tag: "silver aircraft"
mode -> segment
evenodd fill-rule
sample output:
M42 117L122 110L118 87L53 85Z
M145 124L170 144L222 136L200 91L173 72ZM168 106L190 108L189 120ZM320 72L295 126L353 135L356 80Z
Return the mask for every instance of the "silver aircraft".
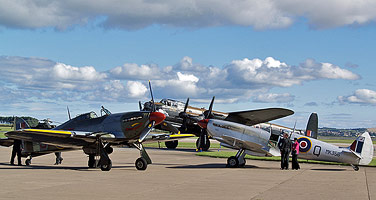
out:
M206 117L206 119L200 120L198 123L201 128L206 130L209 135L210 136L220 142L222 146L238 150L236 156L228 157L227 164L228 167L240 167L244 166L246 162L244 158L246 154L261 156L280 156L280 152L278 148L278 143L280 139L280 134L273 131L266 131L262 129L248 126L240 122L215 119L210 119L210 117ZM300 144L300 152L298 158L345 163L352 165L355 170L359 170L359 165L366 165L370 163L373 157L373 145L370 136L367 132L358 137L349 147L339 147L307 136L301 135L293 131L290 136L291 139L297 138ZM307 125L309 127L307 132L314 135L318 135L312 131L317 129L317 117L316 120L310 119Z

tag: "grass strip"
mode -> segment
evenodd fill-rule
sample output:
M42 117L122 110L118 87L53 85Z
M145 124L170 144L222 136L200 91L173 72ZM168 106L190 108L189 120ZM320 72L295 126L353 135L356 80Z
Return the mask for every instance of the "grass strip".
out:
M199 152L195 155L199 156L203 156L219 158L227 158L231 156L235 156L236 154L236 152L218 151L220 152ZM310 160L302 159L298 159L299 163L321 164L332 165L344 165L349 166L349 164L333 162L321 161ZM281 158L276 156L277 157L263 157L247 155L244 157L247 159L254 160L273 161L280 161ZM373 159L369 165L366 166L371 166L376 167L376 159ZM290 160L291 162L291 157Z

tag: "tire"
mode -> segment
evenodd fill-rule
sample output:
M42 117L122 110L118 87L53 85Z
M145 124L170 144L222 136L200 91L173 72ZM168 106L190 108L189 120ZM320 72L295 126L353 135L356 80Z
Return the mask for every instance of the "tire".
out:
M135 163L135 165L138 171L139 170L146 170L147 166L147 163L145 159L141 157L137 159Z
M176 149L176 148L178 145L178 141L176 140L172 141L166 141L165 144L168 149Z
M196 146L198 150L207 151L209 150L210 146L210 140L207 138L206 144L201 146L200 148L199 143L199 137L196 141Z
M101 165L101 170L104 171L110 171L112 167L112 163L110 159L109 162L107 165Z
M227 167L231 168L235 168L239 166L239 162L237 158L234 156L232 156L228 158L227 163Z
M111 155L109 154L113 153L113 151L114 151L112 147L108 145L109 146L106 146L105 150L108 155Z

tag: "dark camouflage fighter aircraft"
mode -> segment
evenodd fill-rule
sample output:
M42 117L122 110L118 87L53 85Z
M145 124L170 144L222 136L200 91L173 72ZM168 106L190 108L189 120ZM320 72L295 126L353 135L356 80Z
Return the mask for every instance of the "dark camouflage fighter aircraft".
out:
M143 146L143 142L148 141L155 141L164 140L162 141L174 140L194 136L189 134L158 134L151 137L149 134L154 127L162 123L166 125L164 121L166 117L163 113L158 112L152 111L142 111L128 112L113 114L105 110L105 115L99 117L93 112L86 113L78 116L50 130L40 129L23 129L12 131L5 133L8 139L13 139L22 140L26 142L40 143L55 147L56 151L60 151L76 149L81 149L89 156L88 165L91 168L100 167L102 171L108 171L112 168L112 163L109 156L113 151L112 146L127 146L137 148L140 152L141 157L136 160L135 165L138 170L145 170L148 164L153 163ZM172 129L171 132L179 132L175 129ZM153 100L152 90L150 92ZM150 81L149 84L151 90Z

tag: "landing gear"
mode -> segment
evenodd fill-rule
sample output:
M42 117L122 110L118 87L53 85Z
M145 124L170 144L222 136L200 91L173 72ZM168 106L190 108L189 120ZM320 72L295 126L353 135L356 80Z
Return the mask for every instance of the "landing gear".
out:
M356 165L351 165L355 171L358 171L359 169L360 168Z
M141 157L137 159L135 163L135 165L138 171L139 170L146 170L147 166L147 161L142 157Z
M109 161L105 164L102 164L101 166L101 170L104 171L110 171L112 167L112 163L111 160L107 160Z
M226 167L232 168L243 167L244 167L246 163L245 158L244 158L246 154L244 149L240 149L237 153L236 156L232 156L228 158Z
M208 151L208 150L210 147L210 141L207 135L208 134L205 134L201 136L197 139L196 144L197 149L203 151Z
M175 141L166 141L165 144L168 149L176 149L176 148L178 145L178 140L173 140Z
M231 168L235 168L239 166L239 162L237 158L234 156L232 156L228 158L227 163L227 167Z
M144 170L146 169L148 164L152 164L152 162L149 156L141 143L137 143L139 144L133 144L133 146L139 150L140 150L140 154L142 156L136 160L135 165L137 170Z

